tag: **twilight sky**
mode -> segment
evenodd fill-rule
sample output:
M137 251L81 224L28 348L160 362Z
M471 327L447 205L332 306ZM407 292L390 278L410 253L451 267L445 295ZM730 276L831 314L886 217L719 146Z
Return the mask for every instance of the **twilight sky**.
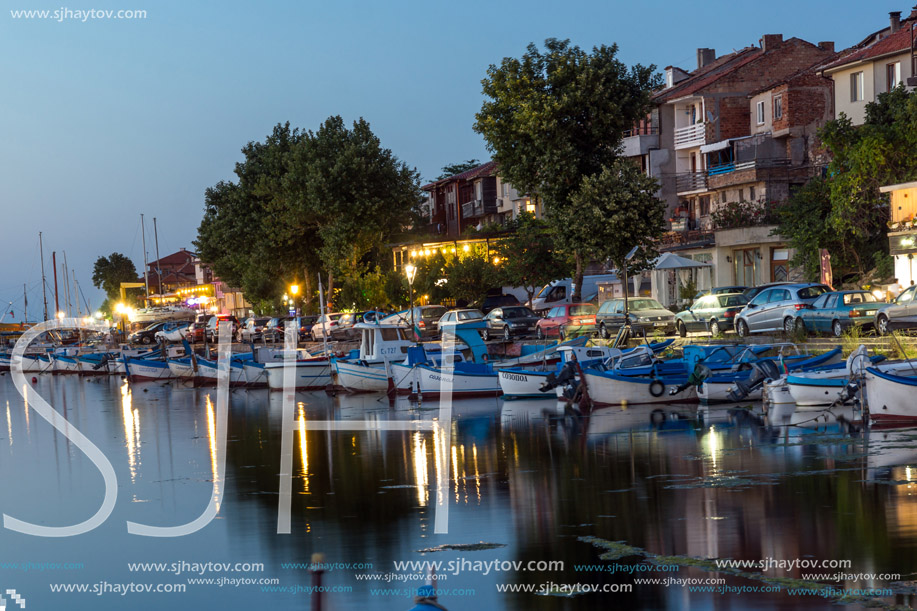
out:
M204 188L231 177L244 143L264 138L278 121L313 130L329 115L341 114L347 122L364 116L385 145L428 180L445 164L471 158L488 159L485 145L470 127L482 101L480 83L489 64L524 53L526 44L550 37L569 38L582 47L618 42L623 62L696 67L696 47L713 47L719 54L755 43L766 32L813 41L835 40L838 50L887 25L889 10L910 11L906 4L844 0L773 0L763 3L711 0L697 4L659 0L481 2L312 0L278 1L75 0L72 5L41 0L2 0L0 14L0 238L4 254L0 274L0 311L12 300L17 321L21 320L23 283L28 285L30 320L40 318L41 298L38 232L43 231L49 283L51 251L64 252L86 297L95 309L104 296L90 284L95 258L121 251L143 267L139 214L147 215L148 252L153 260L152 218L157 216L161 256L190 245L201 217ZM10 11L24 10L146 9L145 20L15 19Z

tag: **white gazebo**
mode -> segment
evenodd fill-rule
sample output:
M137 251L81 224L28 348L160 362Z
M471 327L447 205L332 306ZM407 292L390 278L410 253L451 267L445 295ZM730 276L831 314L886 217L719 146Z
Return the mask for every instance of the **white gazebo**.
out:
M676 295L674 299L677 302L677 291L680 286L686 286L690 281L693 274L698 291L712 288L712 265L685 257L680 256L672 252L667 252L658 257L654 263L651 279L652 283L652 297L667 307L672 305L673 300L667 288L668 284L668 273L674 271Z

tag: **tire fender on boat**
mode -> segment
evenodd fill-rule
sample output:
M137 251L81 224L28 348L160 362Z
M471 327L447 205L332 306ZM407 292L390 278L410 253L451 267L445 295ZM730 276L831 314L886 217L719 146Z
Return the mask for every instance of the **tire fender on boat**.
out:
M662 381L658 379L654 379L649 386L649 390L650 394L654 397L659 397L663 395L665 391L665 385Z

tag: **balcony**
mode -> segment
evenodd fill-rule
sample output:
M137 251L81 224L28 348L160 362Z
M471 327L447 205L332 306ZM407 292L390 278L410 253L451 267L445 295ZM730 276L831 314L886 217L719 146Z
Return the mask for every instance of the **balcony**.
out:
M628 157L635 157L648 154L649 150L659 148L659 136L655 129L646 129L642 130L631 130L625 132L625 136L622 141L622 146L623 156ZM635 133L638 131L643 132L651 131L654 133Z
M496 214L498 210L497 200L492 199L490 200L473 200L463 203L461 207L463 219L470 219L485 216L489 214Z
M674 136L674 147L676 150L694 147L704 145L706 141L706 123L697 123L686 127L675 129Z
M676 174L676 193L680 195L684 194L707 191L707 176L706 172L689 172Z
M792 163L788 158L758 158L744 161L729 162L711 166L707 170L709 188L718 189L741 184L778 180L787 181L791 178L797 178L798 171L792 172L792 176L786 172Z
M659 251L664 252L694 248L702 248L712 246L716 243L715 232L702 230L687 230L685 231L669 231L664 233L661 238L659 244Z

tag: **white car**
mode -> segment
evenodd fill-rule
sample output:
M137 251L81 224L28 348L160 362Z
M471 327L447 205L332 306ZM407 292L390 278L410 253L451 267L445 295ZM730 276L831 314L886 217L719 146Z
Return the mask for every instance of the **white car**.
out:
M168 342L179 342L184 340L190 326L191 322L178 322L174 323L167 323L162 330L158 331L155 335L157 342L165 341Z
M312 327L310 331L313 342L324 339L326 332L328 339L332 339L332 331L337 327L339 319L343 316L343 313L332 313L319 317L317 322Z

